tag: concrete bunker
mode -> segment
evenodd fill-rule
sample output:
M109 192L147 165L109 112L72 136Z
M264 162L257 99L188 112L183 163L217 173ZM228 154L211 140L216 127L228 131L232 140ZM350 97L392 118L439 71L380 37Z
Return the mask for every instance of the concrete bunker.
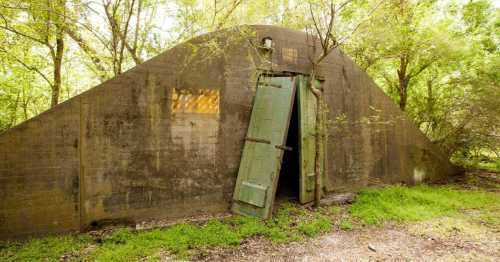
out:
M125 221L133 223L145 220L174 218L227 211L232 208L240 167L247 143L254 143L247 138L266 139L259 136L248 136L255 99L259 93L261 76L281 76L282 83L296 88L296 78L305 77L310 73L311 39L304 32L271 26L242 26L216 32L192 39L17 126L0 134L0 240L81 230L101 221ZM367 75L339 50L334 50L319 66L317 75L321 76L327 108L326 117L331 125L325 145L326 155L321 189L324 195L337 192L355 191L368 186L403 182L409 184L436 180L452 174L456 171L445 156L429 141ZM281 173L282 182L298 181L287 170L300 156L295 156L286 150L278 150L283 154ZM270 197L250 201L273 201L278 181L267 182L268 188L255 186L248 180L255 190L272 190ZM293 108L276 112L291 112L292 119L287 135L293 141L294 127ZM281 143L273 143L262 156L276 155L276 145L285 145L284 136ZM262 38L272 38L272 48L262 48ZM310 184L297 173L299 180L298 191ZM270 214L270 209L257 211L262 218ZM265 87L270 90L284 88ZM285 146L295 147L291 142Z

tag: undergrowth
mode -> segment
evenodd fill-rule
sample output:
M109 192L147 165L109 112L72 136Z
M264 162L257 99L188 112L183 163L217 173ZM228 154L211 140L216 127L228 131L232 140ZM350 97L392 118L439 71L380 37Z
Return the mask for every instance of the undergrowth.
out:
M458 155L454 155L451 159L452 163L465 168L474 169L481 169L486 171L495 172L500 172L500 158L491 152L484 152L476 156L465 157Z
M273 218L265 222L257 218L237 216L223 219L213 219L201 226L185 223L179 224L166 228L138 231L127 228L119 229L104 237L100 243L92 243L96 246L87 254L77 252L93 242L90 236L83 234L76 236L53 237L29 241L23 245L13 243L0 250L0 261L58 261L63 254L73 253L73 257L79 261L131 261L138 260L157 261L160 251L164 250L181 258L189 255L188 250L215 247L231 248L240 245L244 239L254 236L262 236L275 243L282 243L301 240L305 237L313 237L321 233L329 231L332 226L331 219L320 212L312 212L289 205L285 205L277 211Z

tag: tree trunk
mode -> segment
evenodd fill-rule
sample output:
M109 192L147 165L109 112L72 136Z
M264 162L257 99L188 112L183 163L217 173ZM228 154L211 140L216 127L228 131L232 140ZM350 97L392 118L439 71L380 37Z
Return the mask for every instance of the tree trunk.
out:
M400 99L399 104L401 110L404 111L405 111L406 106L407 102L407 91L408 83L407 79L403 78L401 79L399 79L399 95Z
M64 33L62 29L63 25L57 25L56 46L56 50L54 60L54 70L52 91L51 106L52 107L56 106L59 102L60 91L62 82L61 78L62 62L64 51Z
M434 109L433 85L433 81L434 80L430 79L426 81L427 87L427 91L426 112L425 117L422 121L421 123L426 122L425 130L425 134L428 135L430 130L434 129L435 125L433 113Z
M20 97L20 91L18 91L14 105L14 107L11 112L11 116L7 128L9 128L15 125L17 120L17 113L18 105Z
M316 128L315 145L315 187L315 207L319 207L321 198L321 170L322 148L322 143L321 145L323 133L322 126L323 125L322 120L322 95L320 91L317 97L316 116L316 125L315 130Z
M407 104L407 94L409 82L409 77L407 74L407 69L409 61L408 56L405 54L401 54L400 57L400 66L398 70L397 71L399 82L399 88L398 86L400 102L399 103L400 109L404 112Z
M25 102L24 102L22 106L23 106L24 121L25 120L29 119L28 118L28 101L27 101Z
M429 118L431 117L433 112L434 106L433 88L433 82L432 80L428 80L427 83L427 111Z
M66 0L58 0L55 7L53 7L49 4L55 11L60 13L64 15L55 18L51 21L55 27L55 36L56 40L55 47L55 51L49 44L49 49L50 47L54 66L52 91L51 100L51 107L55 107L59 102L60 93L62 82L61 72L62 70L62 63L64 52L65 44L64 40L65 32L65 25L66 21L65 17L66 13Z
M98 74L99 79L100 77L101 82L104 82L107 78L108 80L108 72L103 62L99 57L96 51L92 48L89 45L82 37L82 36L75 31L72 30L68 28L65 28L65 32L77 43L82 50L89 58L92 62L99 73Z
M322 92L315 88L315 70L316 66L313 63L310 78L310 83L309 85L311 90L315 96L317 101L316 106L316 114L315 137L315 176L314 207L320 207L321 193L321 142L322 132L321 128L322 124L321 117L322 113L321 110L322 110L321 106Z

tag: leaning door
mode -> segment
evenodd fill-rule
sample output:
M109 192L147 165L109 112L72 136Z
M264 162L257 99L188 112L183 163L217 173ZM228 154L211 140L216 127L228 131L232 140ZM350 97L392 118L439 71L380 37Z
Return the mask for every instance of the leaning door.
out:
M309 88L310 82L308 77L302 76L297 76L296 84L297 86L297 92L299 123L299 162L300 169L299 184L299 202L303 204L314 200L315 182L315 169L316 147L316 122L317 98ZM321 159L321 174L320 179L322 178L324 159ZM319 80L315 85L319 86Z
M294 77L260 77L257 89L246 138L233 198L232 211L239 214L267 218L271 215L281 163L287 135L295 92Z

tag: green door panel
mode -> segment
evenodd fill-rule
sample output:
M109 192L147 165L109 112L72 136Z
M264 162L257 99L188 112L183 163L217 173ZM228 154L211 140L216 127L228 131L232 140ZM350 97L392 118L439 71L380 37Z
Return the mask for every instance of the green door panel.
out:
M233 197L232 212L239 214L267 218L271 215L283 152L279 147L285 145L295 92L294 77L260 77L252 110L251 117L244 146Z
M317 99L309 87L309 78L304 76L297 76L296 82L297 88L299 131L299 162L300 169L299 184L299 203L307 203L314 200L315 182L315 163L316 145L315 141L316 133L316 121ZM323 177L324 167L324 157L321 164L321 178ZM318 80L315 85L320 86L320 84Z
M237 198L238 200L261 208L265 207L265 199L266 201L268 187L266 186L255 184L245 181L243 181L241 187L239 191L239 195Z

